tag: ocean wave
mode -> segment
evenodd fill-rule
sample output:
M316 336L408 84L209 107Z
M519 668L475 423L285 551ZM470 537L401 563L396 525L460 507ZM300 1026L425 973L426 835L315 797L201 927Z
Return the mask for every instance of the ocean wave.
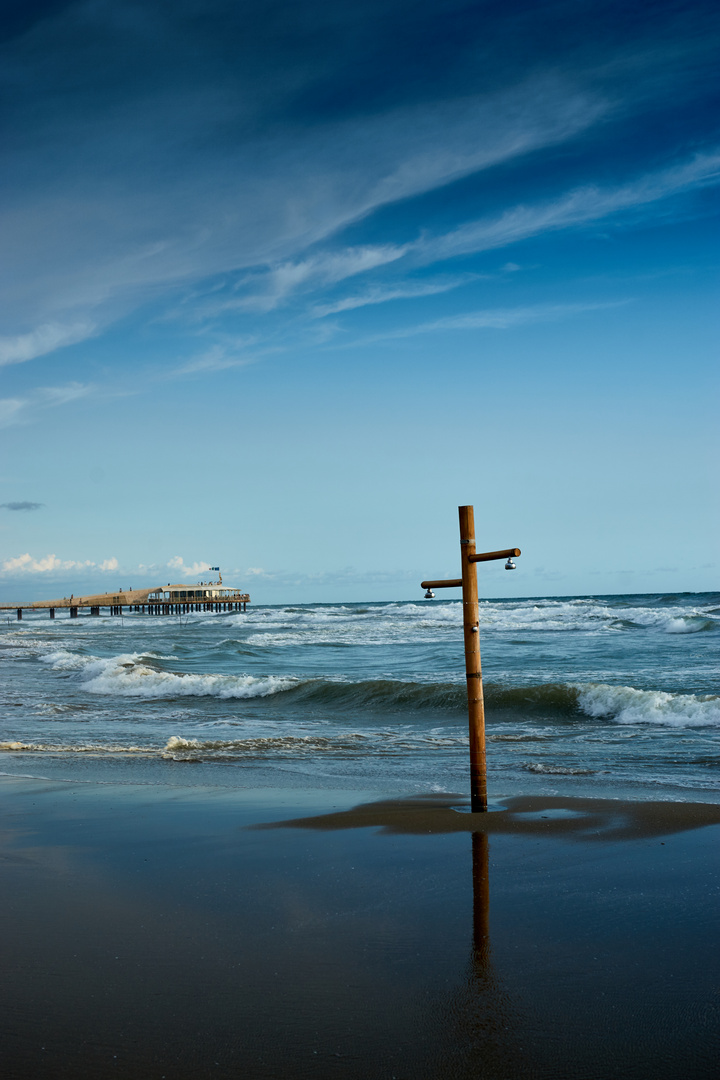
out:
M693 633L711 631L718 629L718 623L711 619L700 615L686 615L688 616L676 617L669 619L664 627L665 632L673 634L682 633Z
M624 724L653 724L680 727L720 726L720 697L712 695L677 694L597 683L579 684L554 683L516 687L490 683L485 684L484 695L489 721L513 718L543 719L568 722L583 716ZM407 712L426 710L449 711L459 716L466 708L466 691L464 685L457 683L424 683L389 680L369 680L354 683L316 679L301 682L284 692L289 698L351 710L368 708Z
M466 702L466 688L458 683L426 683L387 679L377 679L354 682L337 679L316 678L303 681L286 691L288 698L295 702L353 710L367 708L414 712L418 710L448 710L454 712L461 710Z
M466 707L466 690L463 681L431 682L380 678L354 681L344 676L304 678L298 675L263 675L172 672L161 667L159 655L130 653L104 658L59 650L42 657L58 671L77 672L84 689L90 693L142 698L209 697L224 699L249 699L282 695L289 705L313 707L345 712L380 711L407 714L435 711L460 716ZM683 694L598 683L553 683L519 686L488 682L484 689L489 721L519 718L571 721L582 716L628 725L645 724L680 727L720 726L720 696Z
M0 742L0 752L43 754L139 755L177 761L236 761L266 759L270 760L321 757L339 757L346 758L408 756L418 752L430 750L435 754L466 747L468 740L465 734L455 736L436 730L420 732L401 726L396 728L359 731L347 730L324 734L314 732L305 734L261 733L257 731L242 738L227 739L190 737L175 735L168 738L164 745L145 746L107 742L68 743L13 740Z
M163 698L181 696L231 698L253 698L266 696L296 685L298 681L296 677L207 674L179 673L163 670L154 664L148 654L122 654L108 658L80 655L61 650L41 658L58 670L79 671L85 691L97 694L147 698Z
M604 718L620 724L650 724L682 728L720 726L720 697L712 695L673 694L661 691L638 690L632 687L601 684L576 685L578 706L582 713L593 718Z
M467 734L453 735L440 730L420 731L402 725L394 728L354 730L336 730L331 734L310 733L289 735L284 733L262 734L256 732L243 738L223 739L188 738L181 736L170 736L162 752L162 757L177 760L234 760L287 757L291 760L300 757L325 756L354 757L406 755L429 749L436 753L468 746Z
M348 733L341 736L329 738L316 735L300 736L249 737L244 739L224 740L205 740L175 736L170 737L161 753L162 758L179 761L184 760L242 759L248 758L288 756L293 757L313 755L347 755L367 752L367 736L357 733Z
M137 615L127 622L133 637L142 627L155 633L157 629L185 634L185 642L197 646L209 630L223 628L228 636L214 648L250 655L263 655L267 650L301 646L354 647L461 641L462 604L457 600L420 601L414 602L361 605L325 605L251 609L245 613L200 613L188 621ZM479 614L481 635L502 637L561 633L591 635L609 635L639 633L685 634L715 632L720 628L716 599L708 594L697 597L668 597L665 603L654 597L622 597L543 598L516 600L481 600ZM13 628L11 645L33 648L32 636L40 632L55 639L67 632L64 618L51 625L30 617L23 631ZM115 632L119 620L82 618L72 629L74 637L81 632L86 642Z
M101 744L60 744L38 743L15 741L0 742L0 751L13 752L99 754L134 754L154 755L158 752L152 748L129 745Z
M400 710L431 709L461 709L465 700L464 685L451 683L420 683L381 679L352 682L339 676L334 678L306 678L284 675L251 676L246 674L178 673L162 669L150 654L127 653L105 658L58 650L40 658L58 671L78 672L85 690L98 694L153 698L181 696L208 696L222 698L253 698L284 694L295 702L345 708L382 707Z
M241 615L227 615L227 625L242 627L252 643L264 648L303 644L389 644L417 639L444 640L461 629L462 606L459 601L400 603L362 607L354 606L260 609ZM720 623L711 617L711 609L692 608L676 603L661 607L654 601L635 603L599 598L548 599L509 601L481 601L479 611L480 633L571 632L596 633L618 633L642 630L671 633L689 633L718 629Z

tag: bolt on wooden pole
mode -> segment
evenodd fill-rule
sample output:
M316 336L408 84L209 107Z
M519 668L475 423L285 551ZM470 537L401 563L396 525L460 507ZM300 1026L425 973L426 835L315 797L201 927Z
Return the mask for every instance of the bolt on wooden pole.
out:
M487 812L487 784L485 722L480 649L478 591L476 562L470 558L476 554L474 511L473 506L459 506L459 513L463 609L463 620L469 727L471 788L471 812Z

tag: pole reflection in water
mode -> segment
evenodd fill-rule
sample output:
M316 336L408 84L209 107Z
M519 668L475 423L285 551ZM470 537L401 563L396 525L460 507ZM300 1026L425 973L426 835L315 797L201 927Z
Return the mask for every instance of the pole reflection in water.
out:
M489 880L489 839L485 832L475 832L471 834L472 848L473 917L473 965L486 971L490 963L489 914L490 895Z
M716 886L715 862L698 856L701 841L711 850L708 827L720 825L720 805L545 795L506 798L503 808L485 813L462 813L457 795L440 793L364 803L347 810L252 825L253 829L363 830L366 890L361 910L378 914L379 922L360 921L361 957L379 961L364 967L382 1018L371 1022L366 1045L384 1056L382 1069L363 1060L354 1076L393 1076L423 1080L603 1080L610 1076L705 1079L716 1074L715 970L703 956L717 921L711 897ZM376 865L373 859L383 846L372 842L372 830L388 837L414 837L405 854L401 842ZM674 848L689 880L680 896L666 858ZM496 844L491 908L489 833ZM443 845L441 838L454 833L462 843ZM363 1013L354 1002L351 1027ZM678 914L686 921L676 942ZM355 912L355 886L346 910ZM345 955L342 934L338 940L338 956ZM472 914L467 888L472 883Z
M490 931L489 839L486 832L471 833L472 855L472 894L473 898L471 950L464 985L452 994L448 1003L445 1048L442 1062L437 1062L435 1075L459 1080L466 1077L475 1080L509 1080L513 1077L532 1076L532 1067L518 1043L520 1017L493 966Z

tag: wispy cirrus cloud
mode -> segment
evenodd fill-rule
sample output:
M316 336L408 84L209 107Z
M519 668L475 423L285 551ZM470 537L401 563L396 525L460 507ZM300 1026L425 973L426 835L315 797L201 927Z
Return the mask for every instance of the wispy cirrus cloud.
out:
M0 399L0 427L6 427L19 422L23 411L27 405L26 400L21 398L7 398L5 399Z
M1 221L10 265L4 284L7 324L36 324L39 328L6 337L5 362L20 362L87 336L98 326L161 292L214 275L268 268L234 304L239 309L268 310L312 281L325 285L401 257L393 244L366 245L348 253L301 254L380 208L437 189L460 178L569 139L596 123L609 109L604 97L556 76L539 75L497 92L448 95L433 101L395 103L364 112L315 118L312 124L238 122L248 108L246 96L224 98L213 75L208 84L194 87L194 107L182 112L183 124L176 124L182 97L153 93L106 113L98 126L93 95L73 97L73 107L44 117L53 94L27 111L28 130L15 143L6 163L5 184L11 195ZM26 87L32 87L36 55L25 40L17 44ZM46 34L46 65L52 54L64 79L66 61ZM18 125L26 103L16 102ZM45 123L51 123L54 138L49 145ZM83 313L71 321L65 313Z
M38 510L43 507L43 503L27 501L16 501L12 502L1 503L0 508L6 509L12 511L26 512Z
M626 184L612 187L586 186L573 190L550 201L528 206L524 205L513 207L497 217L468 222L446 234L418 241L411 250L423 262L431 263L463 255L500 248L553 231L575 227L606 219L629 210L635 210L688 191L720 183L720 151L695 156L692 160L676 166L644 175Z
M223 306L269 311L280 306L299 293L316 294L351 277L357 277L394 264L397 272L444 262L455 258L508 247L521 241L553 232L609 220L629 211L640 211L677 195L720 183L720 151L697 155L684 163L640 176L624 184L613 186L587 185L562 194L552 200L534 204L513 206L497 216L469 221L446 233L412 240L404 244L364 246L317 253L297 261L287 261L252 279L262 283L261 289L225 302ZM428 296L454 288L470 279L458 277L441 283L381 283L349 295L314 304L308 311L311 316L319 318L368 305L383 303L396 299ZM518 269L517 264L510 262L503 269L508 273Z
M69 324L48 323L41 325L29 332L12 336L0 337L0 366L25 362L87 339L95 333L97 328L94 323L83 321Z
M253 354L247 354L242 351L258 340L256 337L241 338L235 344L216 343L198 356L188 360L180 365L171 372L171 376L210 374L216 372L234 368L246 366L254 362L257 357Z
M64 405L85 397L92 393L94 389L93 385L77 382L73 382L60 386L39 387L36 392L36 398L39 404L51 407Z
M14 398L0 399L0 428L23 423L35 413L44 409L62 406L87 396L95 391L94 385L72 382L63 386L45 387L39 387L23 398Z
M28 22L29 30L3 45L8 69L23 76L9 81L11 107L0 224L7 248L5 337L0 340L0 363L21 363L88 338L117 317L154 299L177 301L177 292L224 275L241 278L237 290L195 300L185 308L208 320L267 314L296 299L316 319L362 307L434 294L401 282L349 287L347 297L322 295L352 277L388 276L603 219L714 180L709 158L613 188L588 183L540 203L527 196L541 152L562 146L581 157L585 135L597 136L653 100L663 101L711 49L709 34L698 44L700 17L679 19L672 4L629 27L620 49L589 2L582 10L604 44L578 39L558 3L526 17L472 11L459 0L440 11L413 12L414 40L404 31L410 0L387 0L382 26L395 28L392 58L373 6L325 15L321 5L294 5L292 44L276 34L274 9L259 1L213 4L216 22L198 35L193 4L146 2L141 20L129 0L119 0L111 9L97 6L89 20L80 4L62 6ZM505 211L460 224L433 236L422 207L382 233L394 208L500 166L500 178L515 171ZM185 373L219 370L245 362L220 348L186 364ZM337 248L347 227L373 241ZM154 57L129 79L125 57ZM629 153L627 139L618 159L639 170L642 154ZM452 25L466 27L462 40L444 38L449 11ZM6 420L26 407L9 398L0 409ZM309 59L305 49L321 35L326 44ZM585 171L574 175L596 176L596 148ZM688 50L688 61L671 60L677 46ZM556 185L565 174L564 165L554 165ZM413 79L402 73L412 56ZM244 59L228 66L227 52Z
M406 284L377 286L360 293L316 305L309 311L312 316L320 318L370 305L382 304L400 299L416 299L445 293L489 275L467 274L444 280L421 282L407 282Z
M337 251L321 252L296 261L285 261L250 279L254 287L250 293L226 301L221 305L224 310L235 308L265 312L271 311L292 295L300 291L309 291L334 285L344 280L366 273L402 259L411 246L385 245L364 245Z
M423 334L444 331L483 329L496 329L503 330L534 323L559 321L595 311L617 308L631 302L627 299L607 302L562 304L540 304L521 307L481 310L437 319L401 328L364 339L360 344L366 344L373 341L392 340Z

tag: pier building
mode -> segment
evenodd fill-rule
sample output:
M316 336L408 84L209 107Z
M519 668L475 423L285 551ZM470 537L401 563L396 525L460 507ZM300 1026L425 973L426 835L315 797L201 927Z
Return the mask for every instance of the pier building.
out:
M89 609L90 616L99 616L102 608L107 608L110 615L122 615L123 611L161 615L181 614L193 611L209 611L216 612L245 611L251 596L234 587L223 585L221 575L217 582L179 583L138 590L121 590L111 593L64 597L60 599L19 603L0 603L0 610L14 610L18 619L22 619L23 611L45 609L49 611L49 617L54 620L57 609L69 609L69 618L76 618L80 609Z

